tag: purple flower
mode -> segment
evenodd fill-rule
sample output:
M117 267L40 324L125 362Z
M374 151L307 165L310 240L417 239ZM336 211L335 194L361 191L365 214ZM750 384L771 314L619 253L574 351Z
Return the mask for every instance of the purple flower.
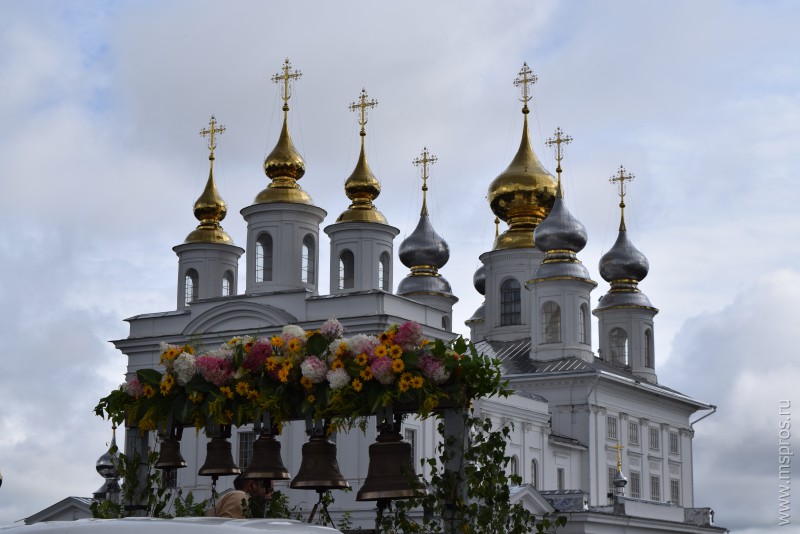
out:
M260 369L266 361L266 359L272 355L272 346L266 338L259 338L252 346L249 353L245 358L242 365L250 371L255 371Z
M195 365L203 377L208 381L218 386L224 386L233 374L233 370L230 360L223 358L219 358L208 355L201 355L196 358Z
M410 351L417 347L423 339L423 334L422 327L417 323L412 321L408 321L399 326L399 327L393 338L394 343L401 346L404 351Z
M374 360L370 367L374 377L382 384L387 385L393 383L395 379L395 375L392 368L393 360L389 357L382 357Z
M434 383L438 385L444 383L450 378L450 374L444 367L443 363L430 354L427 354L422 356L419 360L418 366L422 373Z
M334 318L330 318L320 327L320 333L324 336L329 339L341 338L344 332L344 329L340 322Z

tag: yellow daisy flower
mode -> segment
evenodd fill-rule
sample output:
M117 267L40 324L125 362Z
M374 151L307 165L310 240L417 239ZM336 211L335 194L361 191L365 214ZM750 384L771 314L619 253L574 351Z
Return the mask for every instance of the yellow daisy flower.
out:
M146 383L143 387L143 393L146 398L152 398L155 394L155 390L151 385L147 384Z
M362 382L358 379L354 378L351 384L354 390L354 391L359 392L362 390L363 386Z
M344 364L342 360L337 358L333 361L331 365L331 369L336 369L343 368Z
M292 338L288 343L287 347L289 351L295 352L299 351L302 345L301 344L298 338Z
M395 373L399 373L403 371L405 369L405 365L402 359L396 359L392 361L392 369Z
M365 353L361 353L356 356L355 360L358 365L363 366L367 365L368 361L368 357Z
M372 368L366 367L360 372L360 376L366 381L370 381L373 377L373 373L371 369Z
M288 382L289 370L290 369L284 366L278 372L278 377L281 382L286 383Z
M284 345L284 341L282 337L278 336L271 336L270 341L273 346L274 347L278 348L283 346Z
M234 394L232 389L231 388L226 386L223 386L219 388L220 393L224 395L229 399L233 399Z
M406 392L410 387L410 382L405 380L400 380L398 383L398 388L401 393Z
M242 396L246 396L250 389L248 383L244 382L238 382L235 387L236 393Z
M310 389L314 386L312 382L308 377L304 376L301 379L301 385L306 389Z
M266 360L265 365L265 367L267 371L274 371L277 367L277 362L275 358L274 357L270 357Z
M383 357L387 355L387 349L385 345L379 345L375 347L374 351L374 355L377 357Z
M418 389L422 388L424 384L424 380L423 377L419 376L414 376L411 380L411 385L414 389Z
M393 359L397 359L401 357L403 352L402 348L398 345L395 344L391 346L389 350L389 354Z

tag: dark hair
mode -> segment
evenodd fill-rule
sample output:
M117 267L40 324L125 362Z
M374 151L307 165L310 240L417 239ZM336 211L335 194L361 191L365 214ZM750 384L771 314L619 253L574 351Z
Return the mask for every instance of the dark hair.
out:
M240 474L235 477L235 478L233 482L233 485L236 490L244 490L245 480L241 474Z

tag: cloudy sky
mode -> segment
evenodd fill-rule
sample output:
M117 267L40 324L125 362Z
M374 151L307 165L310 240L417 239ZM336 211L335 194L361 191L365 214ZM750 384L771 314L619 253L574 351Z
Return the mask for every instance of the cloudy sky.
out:
M609 288L597 273L597 260L615 241L619 202L608 179L622 163L637 177L629 187L627 218L631 239L650 258L651 273L640 286L658 309L656 351L660 381L720 408L695 427L695 506L712 506L719 524L746 534L770 532L778 516L778 400L799 401L800 360L793 332L800 323L800 255L797 240L800 223L800 63L800 5L786 1L637 1L372 2L0 1L0 338L6 343L0 361L0 525L22 519L70 495L88 496L102 483L93 466L110 438L110 425L91 414L97 399L121 382L126 360L107 341L127 336L126 316L175 308L177 259L171 250L197 224L191 209L207 178L207 151L199 133L213 112L227 128L217 149L218 186L230 209L223 226L241 246L246 229L239 213L268 182L260 165L277 139L280 123L279 91L269 80L287 56L302 73L291 102L291 131L308 167L301 184L328 213L327 226L348 205L341 186L356 162L359 126L347 108L363 86L379 103L368 123L368 158L384 189L376 203L403 238L417 223L421 183L412 161L425 145L440 159L433 169L429 204L434 225L451 245L451 260L442 270L459 298L454 323L458 329L482 301L470 282L480 254L491 247L494 228L485 195L488 184L509 162L518 145L521 126L520 102L512 81L525 60L538 76L530 122L535 151L551 170L556 166L543 141L559 126L574 138L563 163L567 206L587 227L591 241L580 256L599 284L595 299ZM323 280L327 280L327 251L322 243Z

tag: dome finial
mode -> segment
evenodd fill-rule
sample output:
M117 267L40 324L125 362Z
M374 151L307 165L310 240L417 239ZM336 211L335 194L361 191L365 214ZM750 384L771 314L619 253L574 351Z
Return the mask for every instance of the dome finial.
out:
M518 74L518 76L513 82L516 87L521 87L522 95L520 99L523 104L522 112L527 115L530 112L527 104L532 98L529 93L529 86L533 85L538 79L538 78L529 67L525 61L522 67Z
M280 85L281 97L284 102L282 109L284 113L283 123L277 144L264 161L264 172L271 179L271 183L257 195L255 200L255 204L279 202L302 204L314 204L311 198L296 182L305 174L305 163L293 144L288 129L288 115L289 107L288 102L292 94L292 82L300 78L303 74L296 69L292 70L290 61L287 57L280 72L271 77L271 81Z
M608 180L611 184L618 182L620 202L619 206L621 210L620 230L626 230L624 218L624 210L625 206L624 199L626 192L625 182L634 180L635 176L625 170L624 166L620 165L618 172Z
M422 167L422 174L423 184L422 189L423 195L422 206L420 215L428 215L426 199L426 194L428 189L427 185L428 173L428 166L437 162L438 158L434 155L430 154L426 146L424 147L420 157L419 157L412 161L415 166Z
M212 115L208 127L200 130L200 136L209 137L208 147L209 151L209 176L204 191L194 204L194 215L200 222L197 228L188 235L185 241L187 243L193 243L200 242L233 244L233 239L221 228L220 221L224 219L227 213L227 205L217 191L214 176L214 167L216 143L216 138L225 131L225 127L217 123L214 115Z
M362 88L358 100L349 104L349 109L357 113L360 127L361 144L359 158L355 168L351 175L345 182L345 191L347 196L353 203L337 218L337 222L376 222L386 224L386 219L376 208L373 203L381 191L380 183L375 177L368 165L365 150L365 141L366 133L365 126L368 121L368 115L367 110L378 106L378 101L374 99L369 100L366 90Z
M557 198L563 198L563 194L561 180L561 172L562 174L561 162L563 157L561 144L565 145L571 143L573 139L569 135L565 135L561 128L558 126L553 137L548 139L545 143L547 146L556 146L556 156L557 166L556 170L557 174Z

